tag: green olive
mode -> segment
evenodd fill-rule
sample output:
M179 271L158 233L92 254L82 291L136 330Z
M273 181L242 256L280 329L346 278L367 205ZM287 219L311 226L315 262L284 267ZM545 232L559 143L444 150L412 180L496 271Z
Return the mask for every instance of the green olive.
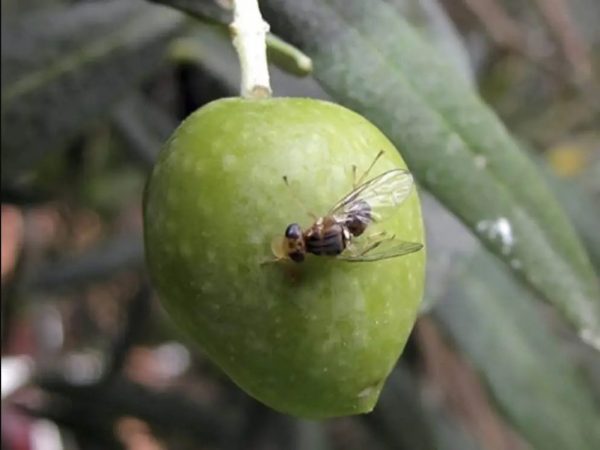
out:
M149 268L165 309L178 327L184 330L228 376L253 397L279 411L306 418L322 418L371 412L384 382L400 354L413 326L423 291L425 250L400 257L370 262L347 262L334 257L307 255L303 262L273 261L272 239L283 234L289 223L299 223L304 230L353 189L353 165L359 177L373 161L379 151L384 152L369 174L367 179L394 168L407 167L395 147L373 124L354 112L331 103L309 99L283 98L252 100L235 98L219 100L200 108L179 126L160 154L147 186L144 208L145 243ZM424 242L422 218L415 189L389 220L367 228L365 235L383 230L407 241Z

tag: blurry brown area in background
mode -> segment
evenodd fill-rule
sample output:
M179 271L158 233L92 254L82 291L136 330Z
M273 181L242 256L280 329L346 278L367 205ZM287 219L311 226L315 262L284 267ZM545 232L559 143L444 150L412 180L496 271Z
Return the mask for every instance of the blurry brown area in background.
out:
M571 17L565 0L534 0L547 31L552 37L552 41L557 48L555 62L548 60L547 56L531 45L532 36L528 35L526 27L510 15L501 0L462 0L466 8L477 17L495 43L500 47L525 57L532 63L538 65L558 76L566 78L562 81L571 81L577 83L588 83L592 75L592 65L588 47ZM569 63L570 69L566 72L559 68L563 62ZM448 7L450 2L446 1Z
M2 283L14 271L21 249L23 238L23 219L22 214L19 208L11 205L7 205L3 204L1 208L1 271Z
M529 447L518 435L500 416L495 410L485 389L475 372L463 358L452 349L436 325L430 318L425 317L417 321L414 333L417 344L421 350L426 383L431 395L435 396L458 416L465 427L487 448L495 450L521 450Z

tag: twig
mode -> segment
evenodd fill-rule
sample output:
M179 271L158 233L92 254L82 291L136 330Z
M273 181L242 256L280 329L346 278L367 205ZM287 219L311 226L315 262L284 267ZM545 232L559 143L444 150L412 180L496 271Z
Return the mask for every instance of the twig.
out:
M53 399L42 406L33 406L17 403L13 404L16 410L33 417L48 419L54 422L62 428L67 428L72 431L75 437L84 448L102 448L108 450L126 450L117 440L116 437L112 431L114 427L112 423L116 418L116 416L99 416L96 410L92 415L88 405L74 403L68 400L60 399Z
M499 45L507 48L514 49L523 48L526 41L523 31L520 27L495 0L463 0L465 4L477 17L485 26L493 40Z
M463 0L466 7L480 20L492 39L498 46L524 58L540 70L549 75L560 83L564 84L568 82L560 72L547 62L531 52L528 47L526 35L518 23L510 17L501 5L495 0Z
M241 96L247 98L262 98L271 96L271 91L266 53L266 35L269 30L269 25L262 19L257 0L234 0L234 19L230 26L234 44L239 58L241 69Z
M589 55L589 50L577 30L575 25L572 21L564 0L534 0L538 7L559 46L560 46L565 57L572 67L575 75L576 81L581 82L589 79L592 71Z
M37 380L40 388L60 399L67 401L83 415L104 417L133 416L165 431L174 430L184 433L206 444L220 444L224 447L231 439L231 425L227 420L227 416L214 414L217 412L174 392L157 392L120 377L115 377L109 384L80 386L72 384L61 378L53 377L44 377Z
M590 110L590 114L597 115L600 108L600 99L597 88L590 82L592 70L587 47L575 29L563 0L536 0L539 7L563 49L564 54L571 64L575 73L575 78L543 57L533 53L528 47L525 33L521 28L506 12L497 0L462 0L465 5L482 23L498 46L520 56L561 86L571 89L578 93L581 100Z
M485 443L486 448L498 450L511 450L528 448L521 437L505 423L491 405L491 401L475 372L465 361L446 344L437 327L431 318L420 318L415 329L417 339L424 361L426 376L434 387L438 388L442 398L461 420L464 424L481 443Z
M161 4L178 9L204 22L221 25L225 25L231 21L231 11L222 6L223 2L219 2L211 0L148 0L152 2Z
M148 316L150 311L151 289L147 281L144 280L134 298L129 301L124 325L121 331L114 341L110 357L110 361L102 377L99 381L100 384L109 382L119 373L123 366L130 348L137 338Z

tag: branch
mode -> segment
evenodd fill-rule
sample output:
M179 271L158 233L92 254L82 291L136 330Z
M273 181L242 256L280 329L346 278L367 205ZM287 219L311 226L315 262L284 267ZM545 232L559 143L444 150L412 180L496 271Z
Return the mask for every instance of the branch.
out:
M564 0L535 0L538 7L555 39L560 46L565 57L572 67L575 73L576 81L583 81L591 78L592 67L587 46L577 29L577 26L573 22Z
M266 54L266 35L269 30L269 25L262 19L257 0L234 0L234 19L230 26L233 39L233 44L237 51L241 69L241 96L247 98L262 98L271 96L271 91Z

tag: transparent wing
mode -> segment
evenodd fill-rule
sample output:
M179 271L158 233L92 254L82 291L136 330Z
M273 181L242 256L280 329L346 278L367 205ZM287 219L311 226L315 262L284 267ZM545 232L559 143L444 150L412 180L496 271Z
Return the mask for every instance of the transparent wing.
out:
M383 236L373 239L367 239L351 242L349 246L336 258L351 262L356 262L375 261L397 257L416 252L423 248L423 244L414 242L408 242L397 239L393 236L389 237Z
M381 221L388 217L398 206L404 202L410 193L413 185L413 178L409 171L402 169L393 169L369 180L356 188L340 201L328 213L341 221L350 216L367 223Z

